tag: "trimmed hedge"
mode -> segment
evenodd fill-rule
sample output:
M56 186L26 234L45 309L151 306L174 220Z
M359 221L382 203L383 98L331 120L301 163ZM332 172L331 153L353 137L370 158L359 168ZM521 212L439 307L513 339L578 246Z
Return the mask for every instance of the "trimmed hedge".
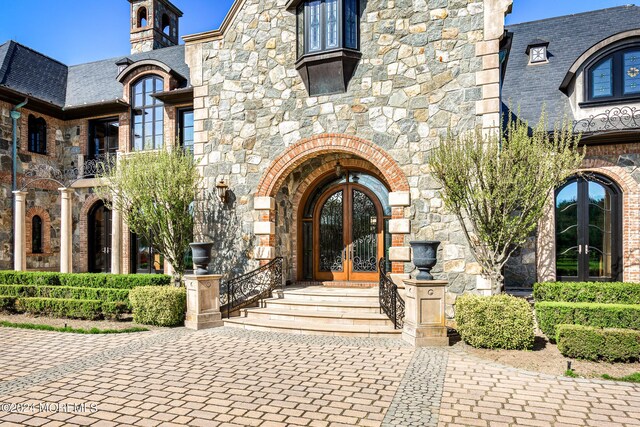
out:
M534 290L533 295L536 301L579 302L623 304L640 304L640 283L608 282L546 282L534 284Z
M640 356L640 331L621 329L606 329L577 325L556 325L556 339L559 351L566 357L591 360L603 360L609 362L637 360Z
M102 273L97 274L91 273L63 273L0 271L0 284L11 285L34 285L57 286L125 289L130 289L141 286L163 286L172 284L172 277L168 275L144 274L139 274L117 275Z
M161 326L178 326L183 324L185 318L186 306L186 289L169 286L161 287L138 287L130 291L129 296L133 309L133 318L136 323Z
M555 340L556 334L556 326L561 324L578 325L606 328L610 328L631 329L640 330L640 305L607 304L595 303L546 302L536 302L535 307L538 324L543 333L551 340Z
M98 300L107 302L119 302L128 303L128 299L129 289L123 289L96 288L88 287L52 286L22 285L0 285L0 295L20 297L57 298L68 299L75 299Z
M81 300L65 299L43 298L19 298L15 300L15 311L22 313L26 313L53 316L93 320L101 318L103 314L102 310L103 302L96 300Z
M494 349L532 349L535 337L534 328L534 316L530 305L526 300L508 295L497 295L486 297L467 294L457 299L455 307L455 317L459 334L463 340L474 347Z

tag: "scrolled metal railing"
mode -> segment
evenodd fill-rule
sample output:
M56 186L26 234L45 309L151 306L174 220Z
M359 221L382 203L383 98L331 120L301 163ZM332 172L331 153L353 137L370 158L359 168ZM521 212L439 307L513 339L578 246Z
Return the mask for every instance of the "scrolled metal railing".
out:
M379 262L379 270L380 274L379 287L379 301L381 313L385 313L394 324L394 329L403 329L405 313L405 303L398 291L398 287L388 276L385 270L386 261L383 257Z
M274 259L267 264L245 274L228 280L221 283L220 294L221 312L226 314L227 319L234 312L264 299L271 297L274 290L280 286L283 286L283 258L279 257Z

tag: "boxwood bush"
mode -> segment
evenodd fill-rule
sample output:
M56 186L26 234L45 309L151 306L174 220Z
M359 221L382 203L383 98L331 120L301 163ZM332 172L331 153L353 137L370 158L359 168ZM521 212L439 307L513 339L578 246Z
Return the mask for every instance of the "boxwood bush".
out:
M123 289L98 288L86 287L52 286L21 285L0 285L0 295L20 297L37 297L52 298L75 299L89 299L114 302L121 302L128 303L128 299L129 289Z
M92 320L99 319L103 316L102 309L103 302L96 300L80 300L68 299L46 298L30 298L17 298L15 301L15 311L21 313L26 313L44 315Z
M526 300L508 295L480 296L467 294L457 299L455 307L456 311L455 316L458 332L463 340L474 347L494 349L532 349L534 342L534 318L531 306Z
M183 288L178 288L171 286L163 286L159 287L149 286L144 287L137 287L129 292L129 297L132 305L134 322L144 324L162 326L178 326L184 323L186 308L186 290Z
M132 274L124 275L85 273L63 273L0 271L0 284L16 285L21 284L32 285L83 287L126 289L130 289L141 286L160 286L169 285L173 282L171 276L167 275L145 274Z
M547 302L536 302L535 307L538 324L543 333L551 340L555 340L556 334L556 326L561 324L580 325L604 328L610 328L631 329L640 330L640 305L609 304L593 303Z
M597 328L579 325L556 325L556 339L559 351L566 357L591 360L603 360L609 362L621 361L625 362L636 360L640 357L640 331L621 329L609 329Z
M547 282L534 284L534 290L533 294L536 301L580 302L608 303L615 304L640 304L640 283L606 282Z

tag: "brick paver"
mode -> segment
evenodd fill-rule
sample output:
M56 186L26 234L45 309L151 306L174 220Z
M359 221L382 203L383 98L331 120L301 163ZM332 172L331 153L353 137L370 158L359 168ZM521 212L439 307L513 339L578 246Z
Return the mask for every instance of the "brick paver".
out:
M544 426L595 425L640 426L640 386L595 380L578 380L531 373L485 361L452 349L423 349L415 351L399 340L277 334L226 328L192 333L182 328L133 334L90 336L0 328L0 425L93 426L135 425L140 426L346 426L515 425ZM19 409L10 405L28 404Z

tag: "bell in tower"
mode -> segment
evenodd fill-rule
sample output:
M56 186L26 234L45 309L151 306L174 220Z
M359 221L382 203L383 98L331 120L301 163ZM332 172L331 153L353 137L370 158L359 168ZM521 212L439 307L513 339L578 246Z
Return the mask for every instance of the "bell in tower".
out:
M166 47L178 45L179 23L179 19L184 14L168 0L128 0L131 5L131 28L130 32L131 48L131 54L149 51Z

